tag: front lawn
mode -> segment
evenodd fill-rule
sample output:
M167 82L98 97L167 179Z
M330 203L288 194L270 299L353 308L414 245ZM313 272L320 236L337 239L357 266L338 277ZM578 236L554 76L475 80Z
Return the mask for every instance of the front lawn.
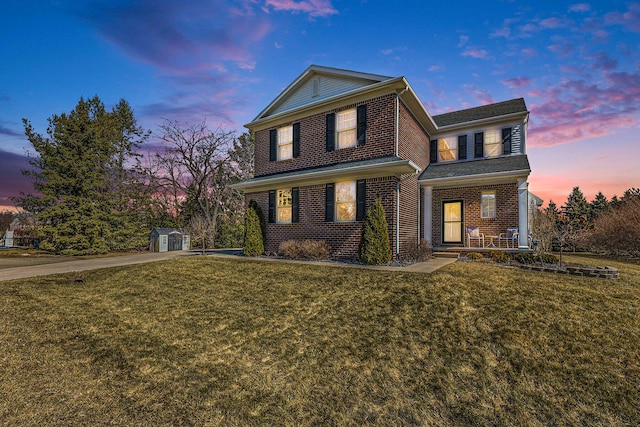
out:
M579 278L471 263L454 263L430 275L208 257L188 257L150 264L0 283L0 425L219 425L224 426L299 425L640 425L640 265L630 263L604 262L620 269L621 280ZM599 260L571 257L574 262L594 265Z

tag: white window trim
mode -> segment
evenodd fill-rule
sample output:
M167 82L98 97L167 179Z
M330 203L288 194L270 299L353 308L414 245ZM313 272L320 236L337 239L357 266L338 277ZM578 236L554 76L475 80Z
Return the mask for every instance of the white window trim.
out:
M293 209L292 188L287 188L281 189L276 190L276 224L291 224L293 217L292 212L293 214ZM280 221L280 211L285 208L289 208L289 221ZM287 196L281 193L288 191L289 195L288 198L289 204L281 204L281 201Z
M356 222L357 214L357 181L344 181L335 183L334 208L334 218L335 222L346 223L352 222ZM338 187L344 184L349 184L353 192L353 201L344 201L340 202L338 198L339 194ZM346 205L351 203L353 206L353 219L339 219L338 216L339 205Z
M491 219L496 218L497 214L496 194L495 190L487 190L481 192L480 210L481 218ZM485 211L484 206L485 200L490 200L493 199L493 209L489 211L489 215L485 215ZM485 199L485 195L494 197Z
M290 126L285 126L278 128L277 145L277 161L285 160L289 160L293 158L293 125L288 125ZM286 157L281 156L281 148L286 146L290 146L290 155ZM291 136L289 140L282 137L285 133Z
M336 131L335 144L336 150L344 149L354 147L358 145L357 134L357 109L355 108L342 111L336 113ZM344 129L340 129L340 117L347 114L353 114L353 126ZM354 136L353 140L350 145L340 146L340 134L350 132L352 132Z

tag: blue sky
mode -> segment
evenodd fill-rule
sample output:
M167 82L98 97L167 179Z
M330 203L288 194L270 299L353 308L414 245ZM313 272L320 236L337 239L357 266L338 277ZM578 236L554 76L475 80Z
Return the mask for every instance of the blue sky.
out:
M238 132L309 65L314 64L393 76L405 76L432 115L523 96L531 113L528 152L533 171L529 188L544 199L564 203L573 186L579 185L589 200L600 190L610 197L632 187L640 187L640 147L638 135L640 106L640 2L612 1L496 1L476 2L292 0L193 0L25 1L5 0L0 24L0 210L11 204L6 197L31 188L20 173L29 144L23 134L22 117L30 120L38 132L45 134L48 116L72 110L80 97L98 96L110 107L123 98L130 102L141 125L154 132L164 117L190 123L206 120L211 127L221 125Z

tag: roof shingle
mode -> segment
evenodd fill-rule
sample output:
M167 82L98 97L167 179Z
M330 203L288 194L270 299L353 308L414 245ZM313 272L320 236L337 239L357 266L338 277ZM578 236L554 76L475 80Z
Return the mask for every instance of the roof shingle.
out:
M507 101L451 112L438 115L432 117L438 127L452 125L501 116L514 113L527 113L527 108L523 98L518 98Z

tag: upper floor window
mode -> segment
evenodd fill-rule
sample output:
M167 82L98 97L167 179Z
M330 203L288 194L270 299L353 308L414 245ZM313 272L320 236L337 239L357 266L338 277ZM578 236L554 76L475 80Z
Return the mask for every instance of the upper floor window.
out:
M356 108L346 110L336 113L330 113L326 115L326 150L331 151L362 145L366 142L367 121L366 123L367 105L361 105Z
M457 160L458 148L458 140L454 137L449 137L447 138L442 138L438 139L438 161L448 161Z
M278 160L284 160L293 158L293 126L286 126L278 129Z
M481 218L496 218L496 196L495 191L483 191L481 195Z
M502 137L500 129L491 129L484 132L484 157L496 157L502 154Z
M339 149L351 147L357 145L356 122L356 109L352 109L337 113L336 119L337 125L337 148Z
M298 157L300 149L300 123L295 123L292 125L284 126L270 131L270 161L282 160L286 160Z

